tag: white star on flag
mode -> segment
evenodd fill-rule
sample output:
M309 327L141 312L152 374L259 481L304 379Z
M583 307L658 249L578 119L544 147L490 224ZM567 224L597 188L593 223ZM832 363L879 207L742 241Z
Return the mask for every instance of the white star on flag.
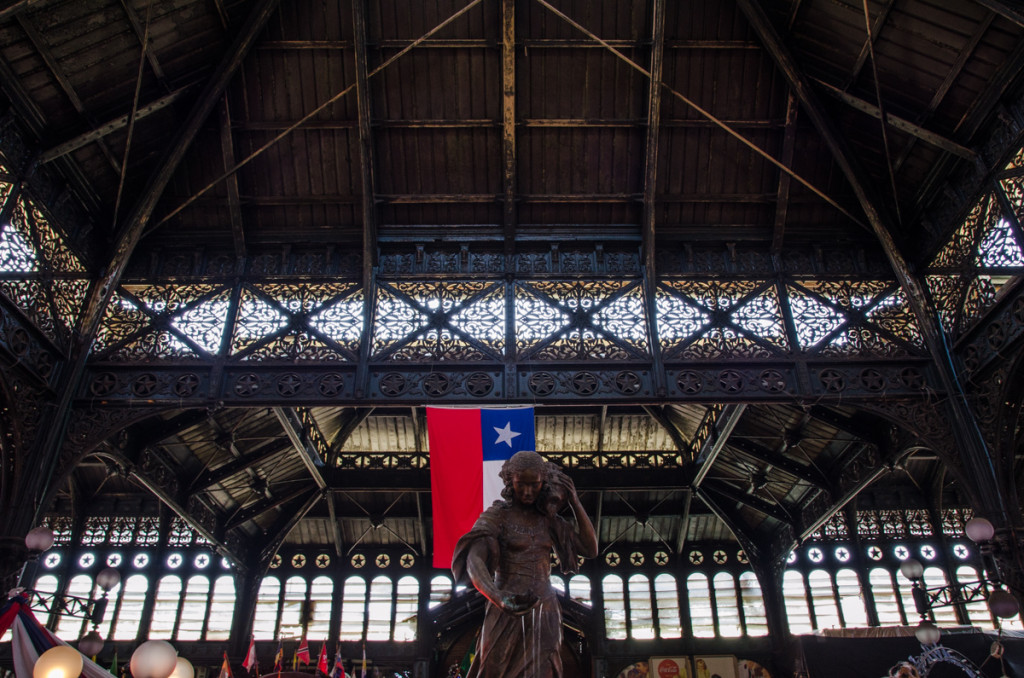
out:
M494 444L496 445L502 442L506 443L511 449L512 445L512 439L522 434L519 432L515 432L511 430L511 422L507 422L504 428L493 427L498 436Z

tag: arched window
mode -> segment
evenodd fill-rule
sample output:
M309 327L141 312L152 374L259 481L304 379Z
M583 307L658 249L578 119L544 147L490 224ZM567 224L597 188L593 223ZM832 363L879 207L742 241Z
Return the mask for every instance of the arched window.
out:
M888 570L881 568L873 568L869 573L869 583L875 603L876 611L880 625L902 625L902 621L891 576Z
M763 636L768 634L764 601L759 583L753 572L747 571L742 573L739 578L741 600L743 607L746 634L750 636Z
M268 576L263 579L258 592L254 620L254 639L259 640L271 640L275 639L281 588L280 581L275 577Z
M738 637L742 635L742 627L739 614L735 583L732 575L726 572L720 572L714 576L712 582L714 587L716 606L718 617L719 634L723 637Z
M446 602L451 599L452 591L452 581L449 577L443 576L436 576L431 579L430 598L428 608L432 609Z
M783 577L783 593L789 629L792 634L810 633L813 629L811 621L806 589L803 577L800 572L793 570L787 570Z
M611 640L621 640L627 637L625 601L622 579L616 575L606 575L602 581L602 591L604 599L604 610L606 637Z
M171 575L162 578L158 583L149 634L149 639L172 639L174 629L178 615L182 590L182 583L179 577Z
M367 640L389 640L391 635L392 605L392 592L393 586L391 580L385 576L378 576L371 581L368 611Z
M592 598L591 582L587 576L576 574L569 581L568 592L570 598L588 607L592 607L593 603Z
M709 586L707 577L700 573L693 573L687 579L687 587L693 636L698 637L715 637L714 621Z
M209 580L206 576L196 575L188 580L181 611L177 635L177 640L201 640L203 624L207 616L207 602L209 598Z
M418 612L419 582L414 576L404 576L397 581L396 588L395 623L394 640L409 642L416 640L416 624Z
M118 582L105 596L107 600L107 606L105 610L102 622L96 627L96 631L104 638L109 638L111 629L113 625L113 617L122 588L122 583ZM97 586L93 596L97 598L104 597L103 593ZM89 626L90 630L93 627Z
M836 572L835 579L836 587L844 620L847 627L860 627L869 625L866 608L858 576L854 570L846 568Z
M81 617L61 616L58 621L56 632L57 636L72 642L80 638L84 632L86 620ZM92 579L89 575L79 574L71 579L68 587L67 594L73 596L85 598L90 598L94 588Z
M340 637L341 640L361 640L363 636L363 629L365 618L366 595L367 589L365 579L353 576L346 579L343 590Z
M808 575L808 583L815 616L816 629L838 628L842 626L836 601L833 591L832 581L829 573L821 569L815 569Z
M125 640L134 641L138 635L144 605L149 587L149 582L146 576L140 574L136 574L127 578L123 585L123 591L119 608L111 636L112 640Z
M51 594L56 592L58 587L58 580L56 576L52 575L42 575L36 581L34 587L38 592ZM50 617L50 613L39 610L34 613L37 619L42 626L46 626ZM6 642L11 640L10 628L3 636L2 640Z
M912 584L910 580L903 576L902 572L897 569L893 574L896 583L895 585L898 596L903 605L903 610L908 624L915 624L919 618L913 598L912 588Z
M281 612L279 638L299 638L302 634L302 614L306 599L307 583L305 579L297 576L292 576L286 580L282 607Z
M654 592L658 615L660 637L668 639L682 637L677 584L675 577L663 572L654 578Z
M992 615L984 598L979 598L965 604L969 622L973 625L982 628L993 628L993 622ZM963 585L976 585L980 580L974 567L964 565L957 568L956 573L956 580Z
M631 628L630 635L636 639L653 639L655 635L653 620L653 613L650 584L648 578L641 574L634 574L628 578L628 587Z
M233 577L226 575L222 575L215 580L210 607L210 614L207 627L206 640L228 640L230 633L236 596Z
M333 592L333 580L325 576L318 576L311 582L310 591L311 617L307 631L307 639L312 640L327 640L330 629L330 621Z
M550 583L552 588L559 594L564 594L566 589L564 580L560 576L552 574L550 577Z
M935 589L948 586L948 581L944 572L941 568L932 566L925 568L923 575L923 583L926 588L933 588ZM951 606L937 606L932 608L936 623L939 625L956 625L958 622L954 608ZM912 612L916 614L916 609L912 607L907 610L909 618ZM991 625L987 628L994 628Z

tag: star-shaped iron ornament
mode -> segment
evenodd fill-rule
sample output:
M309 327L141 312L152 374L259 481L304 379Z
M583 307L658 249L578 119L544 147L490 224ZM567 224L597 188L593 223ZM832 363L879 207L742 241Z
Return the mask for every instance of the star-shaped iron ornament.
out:
M644 562L645 559L643 554L639 551L635 551L630 554L630 561L632 565L637 566L641 566Z
M315 563L318 568L323 569L329 566L331 561L330 556L326 554L319 554L316 559Z
M107 566L112 567L117 567L121 564L122 560L122 555L115 553L109 555L106 560Z
M270 568L273 569L280 567L282 560L279 554L275 554L272 559L270 563Z
M897 546L894 550L894 554L898 559L902 560L906 560L909 556L909 550L904 546Z
M95 556L90 553L86 553L81 556L79 560L79 565L84 568L90 567L95 561Z
M167 558L166 562L168 567L173 568L177 568L182 565L183 559L180 554L172 554Z
M386 568L390 563L390 557L386 554L379 554L375 560L375 563L378 568Z
M61 558L60 554L56 553L52 553L47 555L44 564L49 568L53 568L57 566L60 562Z
M749 562L748 558L744 550L738 550L736 556L738 562L745 564Z
M208 556L205 554L200 554L195 557L194 563L195 567L201 569L206 568L209 564L210 561Z
M843 547L838 547L835 551L835 558L841 562L847 562L850 560L851 554L847 548Z
M713 553L713 559L715 563L720 565L727 563L727 553L723 550L715 550Z
M928 560L933 560L936 556L936 552L935 548L929 545L922 546L920 551L922 556L923 557Z
M966 559L969 555L969 551L966 546L962 544L958 544L953 547L953 552L956 557L960 559Z
M297 554L292 557L291 562L292 566L297 569L304 567L306 563L306 557L302 554Z
M814 547L808 550L808 557L812 562L819 563L824 559L824 554L822 550L818 547Z
M868 555L870 559L878 561L882 559L883 553L881 549L877 546L872 546L868 548Z
M620 556L615 552L610 552L605 556L605 560L608 565L614 567L618 566L620 562Z
M509 420L503 428L493 427L498 436L494 444L497 445L501 443L507 444L509 448L512 448L512 440L523 434L520 432L511 431L511 423Z
M413 555L408 553L404 554L400 557L400 563L401 567L406 568L411 568L415 563L415 559Z
M136 568L142 568L148 565L149 559L148 555L144 554L138 554L133 558L133 563Z
M657 551L654 556L654 560L655 564L659 566L663 566L667 565L669 561L669 557L667 553L663 551Z
M361 554L354 554L350 560L351 565L355 568L362 568L365 564L366 561L364 556Z
M704 558L702 552L695 550L689 552L688 556L690 563L695 565L699 565L703 562Z

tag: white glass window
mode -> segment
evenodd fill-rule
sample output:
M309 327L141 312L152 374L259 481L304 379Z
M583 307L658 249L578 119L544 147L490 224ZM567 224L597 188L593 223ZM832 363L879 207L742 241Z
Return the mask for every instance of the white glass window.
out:
M120 605L114 625L112 636L112 640L123 640L134 641L137 637L141 622L143 608L149 587L146 575L136 574L125 579Z
M869 573L869 584L875 602L875 606L880 625L899 625L903 623L900 614L891 576L887 569L879 568L873 568Z
M677 583L675 577L666 573L657 575L654 580L654 592L658 615L660 637L668 639L681 637L682 633L678 597Z
M210 608L210 616L207 627L206 640L228 640L230 633L236 596L233 577L226 575L222 575L215 580Z
M182 589L182 583L180 578L176 576L165 576L158 583L149 634L149 639L172 639L174 627L177 620Z
M982 628L993 628L993 620L985 598L981 597L965 604L969 622L973 625ZM956 578L959 583L965 585L974 586L980 581L976 568L969 566L959 566L956 571Z
M396 585L395 624L394 640L399 641L410 642L416 640L416 624L418 612L419 583L416 577L406 576L399 579Z
M262 581L257 596L253 628L255 640L273 640L277 638L276 631L281 585L279 580L275 577L267 576Z
M59 617L56 633L60 638L72 641L77 640L86 631L85 618L64 615ZM91 597L94 586L92 578L84 574L79 574L71 579L68 587L67 594L73 596L85 598Z
M723 637L738 637L742 635L742 627L739 614L739 609L736 592L735 582L732 575L726 572L720 572L714 576L712 581L715 593L716 608L718 613L719 634Z
M569 581L568 593L570 598L588 607L592 607L593 604L592 599L591 582L587 576L576 574Z
M926 588L935 589L947 586L949 583L943 570L933 566L925 568L923 576L923 583ZM937 606L932 608L936 624L941 626L946 625L956 625L958 622L953 606ZM907 613L909 617L914 608L910 608ZM989 629L994 628L990 624Z
M550 576L550 583L553 589L559 594L564 594L566 589L564 580L559 576L554 574Z
M606 575L602 581L602 591L604 599L604 611L606 634L607 638L613 640L625 639L627 635L625 604L625 599L622 579L616 575Z
M815 616L816 629L838 628L842 626L839 615L839 609L834 596L830 574L824 570L818 569L811 572L808 577L808 583Z
M357 577L349 577L344 583L341 616L341 625L340 640L361 640L363 636L363 627L365 619L365 612L367 587L364 579Z
M765 607L759 582L753 572L742 572L739 578L740 590L747 636L764 636L768 634Z
M793 570L787 570L783 577L783 595L785 603L788 625L791 633L795 634L810 633L812 628L807 592L803 577L800 572Z
M280 618L280 626L279 637L285 639L302 637L302 614L306 599L307 581L300 577L294 576L287 579L285 583L285 589Z
M56 576L52 575L43 575L38 578L35 583L34 588L41 593L48 594L52 594L56 592L58 587L58 580ZM45 626L49 620L50 614L40 609L32 610L41 625ZM3 635L2 640L6 642L11 640L11 633L9 628Z
M655 638L651 592L649 580L644 574L634 574L628 579L628 583L631 629L631 636L636 639L651 639Z
M845 623L847 627L862 627L868 625L867 611L857 573L853 569L845 568L836 572L835 578L836 586Z
M449 577L443 576L436 576L431 579L430 599L428 605L431 610L451 599L452 591L452 581Z
M392 592L393 586L391 580L384 576L378 576L371 581L368 611L367 640L389 640L391 635L392 605Z
M192 577L188 580L180 615L180 619L176 638L180 640L201 640L203 625L206 616L206 609L209 598L209 579L204 576L198 575Z
M693 573L687 579L687 588L692 628L695 637L715 637L714 621L711 603L710 590L707 577L700 573Z
M328 640L333 592L333 580L325 576L318 576L311 582L310 591L311 618L307 630L307 640Z

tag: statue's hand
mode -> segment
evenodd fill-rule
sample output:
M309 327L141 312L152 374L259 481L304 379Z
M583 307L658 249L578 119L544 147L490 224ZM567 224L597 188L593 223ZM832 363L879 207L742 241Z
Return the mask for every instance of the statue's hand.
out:
M518 594L506 594L501 597L501 606L505 611L517 616L524 614L532 608L538 602L538 598L534 593Z

